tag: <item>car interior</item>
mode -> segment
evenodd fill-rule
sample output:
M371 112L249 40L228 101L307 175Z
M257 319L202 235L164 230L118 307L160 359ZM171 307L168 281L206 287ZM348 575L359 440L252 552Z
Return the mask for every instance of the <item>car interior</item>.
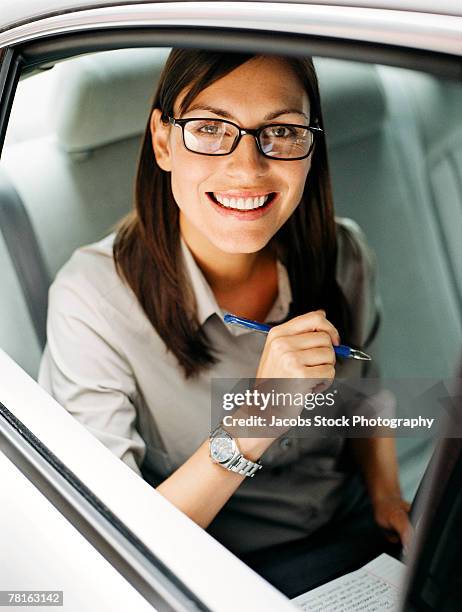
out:
M456 83L404 68L317 57L315 63L319 79L337 215L350 217L360 224L377 256L379 289L382 301L381 330L373 349L383 378L447 379L456 374L462 346L462 87ZM40 358L46 339L46 310L48 286L75 249L102 238L131 207L137 156L156 83L170 48L136 48L90 53L43 67L19 82L0 164L0 277L3 290L0 324L0 346L34 379L37 375ZM402 487L406 498L412 500L431 452L431 443L425 439L398 438Z

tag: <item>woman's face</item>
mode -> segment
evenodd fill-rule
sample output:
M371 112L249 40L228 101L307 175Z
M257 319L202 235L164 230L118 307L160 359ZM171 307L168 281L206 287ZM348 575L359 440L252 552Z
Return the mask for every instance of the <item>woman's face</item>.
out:
M200 155L187 150L183 145L181 129L175 126L164 126L160 121L161 110L154 109L151 124L154 151L158 165L164 170L171 172L172 191L180 210L180 225L182 233L189 244L200 242L206 249L214 251L213 246L225 253L253 253L262 249L291 215L300 202L311 163L311 156L302 160L286 161L270 159L260 154L253 136L243 135L236 149L231 154L223 156ZM256 128L269 123L289 123L309 125L309 98L298 79L287 63L278 58L258 57L246 62L199 93L181 118L204 117L227 119L245 128ZM233 212L214 202L209 194L221 197L241 197L261 196L275 191L276 196L268 208L263 208L259 213ZM174 104L174 117L179 118L179 104L188 90L184 89Z

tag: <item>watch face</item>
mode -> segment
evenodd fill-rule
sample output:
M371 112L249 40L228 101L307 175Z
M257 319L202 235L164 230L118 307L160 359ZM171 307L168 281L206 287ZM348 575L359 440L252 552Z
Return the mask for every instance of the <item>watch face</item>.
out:
M210 450L212 458L218 462L223 463L229 460L233 456L234 452L233 446L233 442L232 438L228 437L215 437L211 442L210 446Z

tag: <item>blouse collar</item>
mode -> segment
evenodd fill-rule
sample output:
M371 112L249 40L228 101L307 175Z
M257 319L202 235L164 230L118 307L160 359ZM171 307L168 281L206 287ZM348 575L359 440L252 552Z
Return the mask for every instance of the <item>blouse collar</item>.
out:
M180 235L182 252L185 264L185 270L190 280L197 307L197 315L200 326L203 326L209 318L215 314L222 322L224 314L228 311L221 309L217 302L212 290L200 268L196 262L192 253L181 234ZM276 323L282 321L288 314L292 298L290 283L286 268L280 259L277 259L278 289L278 295L264 322L272 322ZM246 333L250 333L252 330L233 325L226 325L226 328L234 335L240 335Z

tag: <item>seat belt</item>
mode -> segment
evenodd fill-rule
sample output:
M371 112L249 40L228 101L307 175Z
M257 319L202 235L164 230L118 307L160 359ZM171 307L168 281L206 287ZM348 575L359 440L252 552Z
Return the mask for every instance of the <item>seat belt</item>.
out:
M25 207L21 198L11 181L0 167L0 228L9 254L17 275L36 334L42 350L46 342L46 325L48 294L50 280L36 236Z

